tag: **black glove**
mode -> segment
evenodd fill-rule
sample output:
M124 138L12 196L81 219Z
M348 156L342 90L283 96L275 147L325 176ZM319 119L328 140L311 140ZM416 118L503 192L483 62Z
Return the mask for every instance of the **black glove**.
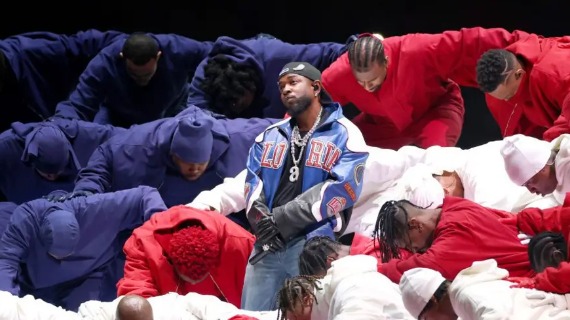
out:
M78 191L71 192L63 196L59 197L60 198L56 201L62 202L78 197L83 197L93 195L93 193L89 191L80 191L82 190Z
M283 249L285 245L280 233L274 221L272 216L266 216L257 223L257 239L262 246L264 251L268 251L274 252Z

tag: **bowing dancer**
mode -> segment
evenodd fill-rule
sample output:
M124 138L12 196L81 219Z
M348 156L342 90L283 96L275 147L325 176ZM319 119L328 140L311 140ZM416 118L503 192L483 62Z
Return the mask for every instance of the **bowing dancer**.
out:
M122 255L125 236L141 225L155 213L167 210L156 189L145 186L116 192L75 198L68 201L55 203L42 198L21 204L13 213L5 232L0 239L0 290L23 296L28 294L71 311L76 311L80 304L89 300L111 301L117 297L115 285L122 276L124 259Z

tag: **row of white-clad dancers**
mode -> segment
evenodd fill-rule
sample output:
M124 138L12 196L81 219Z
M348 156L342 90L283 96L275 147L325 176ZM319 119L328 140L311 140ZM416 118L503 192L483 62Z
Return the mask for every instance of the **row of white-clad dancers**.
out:
M352 219L346 232L371 235L381 207L389 199L405 199L421 207L432 208L440 207L446 195L462 197L487 207L515 213L527 207L549 208L561 205L570 186L565 186L569 147L568 136L564 135L551 143L523 136L515 136L469 149L432 147L426 150L413 147L405 147L397 151L372 148L365 169L363 191L353 209ZM404 273L399 287L377 271L377 259L355 254L333 262L325 277L320 279L301 278L296 280L310 288L314 295L307 296L308 311L291 310L310 319L374 319L384 317L412 319L421 315L428 320L425 310L432 300L436 301L447 295L450 308L429 306L436 311L437 319L459 316L463 319L485 319L498 315L505 318L528 319L567 319L570 315L566 308L565 296L524 288L511 288L512 283L506 280L509 273L492 260L476 262L449 282L437 271L421 268L415 268ZM211 296L204 296L193 293L183 296L173 293L140 301L130 296L131 305L143 307L148 302L155 319L249 319L274 319L279 311L256 312L245 311ZM1 308L0 319L63 319L68 318L113 319L120 316L118 305L123 296L112 302L89 301L81 305L78 312L67 311L28 296L20 298L6 294ZM204 210L212 210L225 215L244 209L243 186L245 182L245 171L211 190L203 192L188 206ZM294 320L293 313L283 315Z

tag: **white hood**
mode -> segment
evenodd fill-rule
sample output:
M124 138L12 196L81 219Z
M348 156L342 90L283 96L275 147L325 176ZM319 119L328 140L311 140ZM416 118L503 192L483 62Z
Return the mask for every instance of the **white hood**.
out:
M383 275L377 272L377 261L374 257L363 255L355 255L342 258L333 262L325 277L320 282L322 290L315 292L319 304L314 304L311 316L311 320L326 320L330 319L341 320L394 319L413 319L404 307L398 285L393 283Z
M510 287L514 283L504 280L508 275L508 271L497 267L496 260L486 260L478 262L474 262L472 266L460 272L455 279L449 289L452 306L459 317L463 320L534 320L538 319L545 320L555 320L570 319L570 310L565 310L552 316L551 313L556 308L551 304L533 307L538 301L529 299L527 294L536 290Z
M405 199L420 207L434 209L439 207L443 204L443 200L445 196L444 190L440 183L433 177L434 169L428 165L422 164L418 164L408 170L397 183L396 188L396 192L400 196L394 200Z

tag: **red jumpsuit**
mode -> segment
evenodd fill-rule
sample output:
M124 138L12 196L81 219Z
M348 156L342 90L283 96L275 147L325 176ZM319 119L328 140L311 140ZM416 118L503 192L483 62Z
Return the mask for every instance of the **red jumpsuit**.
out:
M511 276L528 277L534 275L530 265L526 245L522 245L517 237L518 231L514 225L504 223L500 221L513 215L503 211L487 208L462 198L446 197L443 203L440 219L435 229L433 242L427 251L422 254L415 254L406 259L394 259L379 266L379 271L398 284L402 275L405 271L419 267L428 268L438 271L447 279L452 281L461 270L471 266L473 262L491 259L495 259L500 267L508 270Z
M527 64L524 68L526 73L523 77L519 88L515 96L507 101L496 99L486 94L487 106L499 125L503 136L510 136L519 133L550 141L565 133L570 133L568 121L560 113L570 113L570 36L558 38L545 38L532 34L526 38L509 45L505 49L513 53L523 60Z
M529 235L534 235L546 231L562 233L568 242L570 238L570 197L568 193L562 206L542 210L534 208L525 209L515 216L506 221L514 222L515 220L520 231ZM536 289L551 292L562 294L570 293L570 262L563 262L558 268L548 268L534 277Z
M397 149L403 146L412 144L424 148L434 145L447 146L454 146L460 137L463 123L464 107L460 89L458 85L450 79L467 86L476 86L476 62L484 52L493 48L502 48L529 34L518 31L511 33L503 29L466 28L459 31L447 31L441 34L412 34L387 38L383 41L386 55L389 59L387 75L382 85L376 92L370 93L358 84L351 70L347 53L343 54L322 73L323 85L332 98L343 105L353 103L363 113L352 120L359 127L369 145L386 148Z
M144 297L152 297L174 292L184 295L191 291L204 295L213 295L239 308L241 304L241 298L246 266L255 241L254 236L224 216L183 206L175 206L164 212L153 215L151 219L135 230L124 246L124 251L126 255L126 262L124 270L124 278L117 283L118 295L135 294ZM190 220L198 220L209 230L213 232L218 236L220 244L220 261L218 266L210 272L210 277L195 285L180 280L164 253L164 247L168 245L173 231L178 226Z

